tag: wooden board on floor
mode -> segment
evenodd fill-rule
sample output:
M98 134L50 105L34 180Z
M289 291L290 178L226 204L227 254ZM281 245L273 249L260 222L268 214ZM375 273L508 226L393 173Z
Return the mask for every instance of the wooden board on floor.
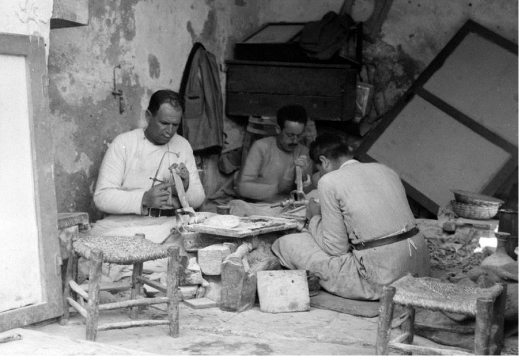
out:
M0 338L12 335L21 335L20 339L0 344L0 354L5 355L52 355L56 356L65 355L69 356L78 355L156 355L151 353L100 343L77 339L73 339L49 334L37 331L18 328L0 333Z
M310 306L315 308L326 309L356 316L367 317L378 317L380 301L362 301L343 298L326 292L327 291L320 290L318 294L310 298Z
M209 308L218 307L218 303L208 298L196 298L198 299L193 299L185 300L184 303L194 309L202 309Z

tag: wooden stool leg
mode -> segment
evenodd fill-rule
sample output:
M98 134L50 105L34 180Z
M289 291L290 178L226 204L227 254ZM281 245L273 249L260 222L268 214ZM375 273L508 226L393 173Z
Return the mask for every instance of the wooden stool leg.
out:
M407 306L405 307L407 315L407 316L406 320L402 323L401 328L402 331L408 335L404 341L403 339L403 343L412 344L414 339L414 330L415 312L415 308L411 306ZM404 353L411 355L412 353L410 352L408 353Z
M102 272L103 252L97 249L91 250L90 261L89 282L87 314L86 333L86 339L94 342L97 336L97 331L99 315L99 294Z
M77 268L77 256L73 249L73 242L71 236L67 242L67 250L69 258L68 257L67 263L64 281L63 298L63 314L60 321L60 325L66 325L68 321L69 317L69 303L68 298L72 297L71 296L71 290L69 282L72 280L76 281L75 277L74 269Z
M137 299L138 295L141 294L141 290L143 286L142 282L137 278L142 276L143 264L144 263L141 262L133 264L132 283L131 296L131 300ZM131 307L130 318L135 319L138 317L139 311L139 306Z
M501 293L494 302L493 315L493 322L491 338L491 344L490 353L498 356L501 352L504 336L504 319L506 303L507 293L507 285L503 283L504 284L500 284L503 288Z
M393 313L394 305L393 300L396 290L394 287L383 287L383 292L380 304L378 324L376 346L376 355L388 355L388 345L391 331L391 327L390 329Z
M474 353L477 355L488 355L490 350L490 344L491 334L493 315L493 307L494 301L490 299L486 298L481 298L477 300L476 323L474 346Z
M170 332L169 335L175 338L179 336L179 303L181 300L179 288L179 248L176 246L172 246L168 248L168 256L167 283L167 297L169 300L167 312L168 316Z

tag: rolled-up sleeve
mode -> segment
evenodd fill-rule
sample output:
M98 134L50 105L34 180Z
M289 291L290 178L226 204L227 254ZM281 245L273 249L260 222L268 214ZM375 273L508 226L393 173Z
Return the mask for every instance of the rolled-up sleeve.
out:
M261 172L262 160L265 155L257 140L251 147L248 154L243 169L242 167L241 177L238 186L238 192L241 197L259 201L272 201L276 196L278 192L278 186L277 182L272 182L261 176Z
M126 161L126 156L125 152L126 148L124 143L120 138L116 138L109 147L102 161L94 195L94 202L97 208L105 213L114 214L135 214L140 215L143 213L142 208L142 199L146 189L124 190L122 186L124 180L124 176Z

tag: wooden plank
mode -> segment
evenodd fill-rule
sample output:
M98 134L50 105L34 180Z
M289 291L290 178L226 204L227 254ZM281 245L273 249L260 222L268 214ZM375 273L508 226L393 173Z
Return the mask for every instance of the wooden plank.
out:
M132 321L113 323L109 323L98 326L98 331L112 330L117 329L123 329L135 327L151 326L168 325L170 320L140 320L138 321Z
M218 303L210 299L206 298L199 298L197 299L192 299L184 301L185 304L194 309L204 309L209 308L218 307Z
M349 83L356 83L357 70L347 67L308 67L292 66L285 64L275 65L266 65L261 62L255 62L260 64L235 65L231 64L228 65L226 86L227 92L235 92L280 94L284 94L308 96L329 96L342 97L345 86ZM353 88L355 91L355 84Z
M411 345L401 343L408 336L404 333L396 338L396 339L389 342L389 347L393 349L401 351L414 353L422 355L441 356L474 356L473 352L466 352L460 349L456 348L443 348L423 346Z

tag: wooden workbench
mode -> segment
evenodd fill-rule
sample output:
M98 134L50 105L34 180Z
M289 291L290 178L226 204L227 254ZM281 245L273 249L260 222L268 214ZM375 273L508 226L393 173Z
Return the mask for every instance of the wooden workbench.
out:
M213 235L216 237L218 236L234 238L239 238L239 239L256 236L273 232L294 230L297 226L297 221L290 219L261 216L252 216L248 217L241 217L239 225L233 228L225 228L211 225L197 224L189 225L185 228L191 232L195 232Z
M205 247L215 244L230 243L232 253L222 260L220 308L227 311L240 312L252 308L256 299L256 273L261 270L280 269L280 263L277 257L271 251L271 244L278 238L288 233L295 233L299 221L291 219L261 216L251 216L249 217L241 217L239 225L232 228L226 228L201 223L186 226L187 233L183 234L184 245L187 252L195 252Z

